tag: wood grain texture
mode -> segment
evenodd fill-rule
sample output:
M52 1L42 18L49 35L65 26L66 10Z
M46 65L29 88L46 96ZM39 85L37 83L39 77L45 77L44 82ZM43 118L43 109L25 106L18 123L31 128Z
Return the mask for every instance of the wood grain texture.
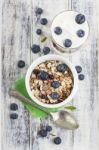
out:
M53 149L58 150L62 149L63 150L69 149L67 150L98 150L99 144L98 140L99 136L99 118L98 109L99 105L98 96L98 33L99 35L97 17L99 13L96 9L96 1L90 0L27 0L3 0L2 9L2 104L2 138L2 150L40 150L44 149L48 150ZM74 65L81 65L83 69L83 73L85 74L85 80L79 83L79 89L77 94L75 98L71 103L75 105L77 109L74 113L79 121L80 125L79 129L75 131L68 131L61 129L57 127L51 122L50 118L43 120L37 119L32 117L19 101L17 101L13 98L8 95L9 88L13 85L16 79L25 74L28 67L36 58L40 57L44 53L37 54L33 54L30 49L33 43L40 44L42 49L46 45L50 46L49 40L44 44L40 43L41 38L36 35L36 29L40 27L44 32L44 34L49 32L49 28L52 20L55 15L60 12L67 9L79 11L85 14L89 22L90 28L90 34L88 39L86 43L81 47L79 51L72 54L68 54L66 58L70 60ZM37 133L40 127L45 125L50 123L53 127L53 133L62 138L62 144L58 146L54 145L52 141L54 136L49 135L44 139L38 137ZM9 104L15 101L18 103L19 108L17 112L19 116L18 120L13 121L9 117L10 113L13 113L9 109ZM41 26L39 23L41 17L47 17L50 23L45 27ZM22 69L17 69L17 63L19 59L25 60L26 63L26 67ZM42 16L35 16L35 10L38 6L44 9L44 12Z

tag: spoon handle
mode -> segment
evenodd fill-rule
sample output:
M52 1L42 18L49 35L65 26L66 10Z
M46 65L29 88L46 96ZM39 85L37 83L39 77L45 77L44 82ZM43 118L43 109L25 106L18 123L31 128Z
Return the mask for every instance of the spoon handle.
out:
M45 112L50 115L50 111L49 113L48 111L44 109L39 106L39 107L31 100L27 98L17 91L15 90L10 90L9 93L10 96L12 96L17 99L21 101L22 102L24 102L31 105L32 106L37 108L37 107L41 110Z

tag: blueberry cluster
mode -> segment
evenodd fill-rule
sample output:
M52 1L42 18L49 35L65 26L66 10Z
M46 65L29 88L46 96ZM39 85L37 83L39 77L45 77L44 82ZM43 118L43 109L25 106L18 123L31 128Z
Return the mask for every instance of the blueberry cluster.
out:
M40 46L36 44L33 44L31 48L32 52L35 54L39 53L41 50ZM36 14L36 16L41 15L43 13L43 9L41 8L37 8L35 12ZM43 54L46 55L49 53L50 53L50 48L46 46L43 48ZM40 23L42 25L47 25L48 21L46 18L41 18ZM42 29L39 28L36 30L36 34L40 36L41 35L43 35L43 33ZM42 42L46 41L45 40L44 38L44 41L42 39L41 42Z
M16 103L12 103L10 106L10 110L13 111L19 110L18 109L18 105ZM18 118L18 114L16 113L11 113L10 116L11 119L17 119Z
M43 137L47 137L48 133L48 132L52 131L52 127L48 125L47 125L45 129L41 129L38 133L39 136L45 138ZM57 145L61 144L62 141L60 137L55 137L53 140L53 142Z
M82 14L78 14L75 18L76 23L79 24L83 24L85 21L85 16ZM72 46L72 42L71 39L65 39L63 43L63 45L67 48L71 47ZM76 33L79 38L80 38L84 37L85 33L85 31L81 29L79 29ZM58 26L56 28L55 26L54 32L57 36L58 35L62 34L62 28Z
M79 81L80 80L84 80L85 77L84 74L80 74L82 71L82 67L78 65L78 66L75 67L78 74Z

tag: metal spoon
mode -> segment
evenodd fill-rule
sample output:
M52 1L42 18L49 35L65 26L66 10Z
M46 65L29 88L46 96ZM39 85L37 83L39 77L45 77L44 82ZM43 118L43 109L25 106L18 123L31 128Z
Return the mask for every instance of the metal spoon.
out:
M54 113L50 112L49 112L43 108L39 107L40 110L42 110L48 114L52 117L54 123L59 126L66 129L73 130L78 128L79 126L75 118L75 117L65 110L60 110L57 112L52 112ZM34 107L37 107L37 105L32 101L24 96L18 92L14 90L10 90L9 93L9 95L14 97L21 101L21 102L25 102L25 103L29 104Z

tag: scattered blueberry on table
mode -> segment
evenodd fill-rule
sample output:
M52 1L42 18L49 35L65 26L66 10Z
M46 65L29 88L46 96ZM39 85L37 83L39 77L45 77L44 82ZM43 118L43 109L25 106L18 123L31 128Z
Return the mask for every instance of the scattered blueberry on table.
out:
M67 69L67 65L63 63L64 64L60 64L56 67L57 71L64 73Z
M81 24L85 22L85 16L82 14L78 14L75 19L76 23Z
M83 37L85 34L84 30L81 29L77 31L77 36L79 37Z
M48 125L46 127L46 131L48 131L48 132L52 131L52 127Z
M14 113L12 113L11 115L10 113L10 118L13 119L17 119L18 118L18 114Z
M50 95L51 98L54 99L59 99L60 97L60 95L56 92L52 92Z
M62 31L61 27L55 27L54 32L58 35L59 35L63 32Z
M40 52L40 46L36 44L34 44L31 48L32 52L36 54L36 53Z
M10 105L10 109L14 111L18 110L18 105L16 103L13 103Z
M48 21L46 18L42 18L40 21L40 22L42 25L46 25L48 22Z
M43 48L43 52L45 56L46 55L50 52L50 48L46 46L46 47Z
M58 145L61 144L61 138L60 137L56 137L55 139L54 137L54 143Z
M62 84L58 81L53 81L51 84L52 87L55 88L59 88L61 85Z
M23 60L19 60L17 66L20 68L24 68L25 66L25 62Z
M78 76L79 80L84 80L85 77L84 74L79 74Z
M72 43L73 42L69 39L65 39L63 45L64 43L64 46L68 48L71 47Z
M46 137L47 135L47 131L43 129L38 132L38 134L42 137Z
M43 9L41 8L37 8L36 10L36 14L42 15L41 14L43 13Z
M41 35L42 34L42 30L41 29L37 29L36 31L37 35Z
M49 74L48 73L44 71L40 71L39 75L38 73L38 78L42 80L47 80L49 78Z
M82 69L82 67L78 65L79 66L75 66L77 73L81 73Z

